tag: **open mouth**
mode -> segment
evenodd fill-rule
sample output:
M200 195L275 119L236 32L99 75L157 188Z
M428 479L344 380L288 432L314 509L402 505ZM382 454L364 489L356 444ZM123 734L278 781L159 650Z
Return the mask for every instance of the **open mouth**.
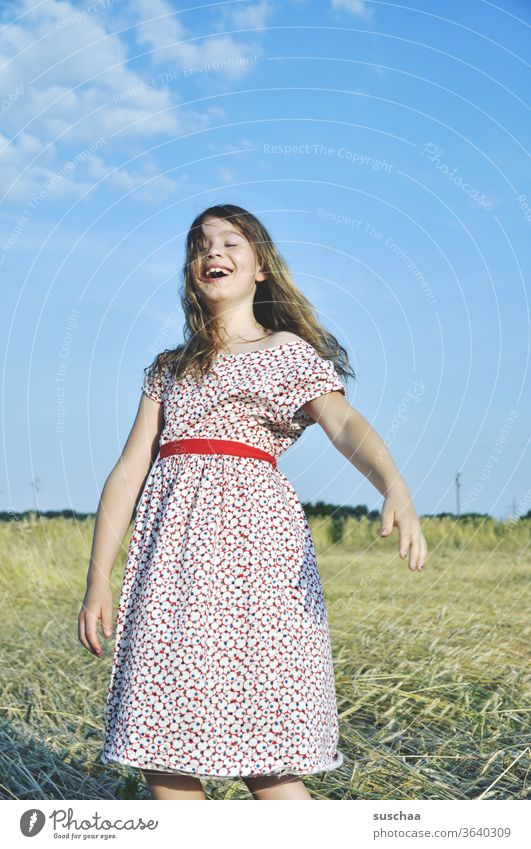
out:
M202 278L206 282L212 282L213 280L222 279L230 276L234 271L221 267L213 268L206 272L205 273Z

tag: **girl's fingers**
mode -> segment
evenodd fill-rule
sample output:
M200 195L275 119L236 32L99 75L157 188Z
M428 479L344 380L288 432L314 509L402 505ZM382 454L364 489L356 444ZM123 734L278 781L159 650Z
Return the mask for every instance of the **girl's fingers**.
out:
M421 544L421 568L422 568L426 559L428 550L427 543L425 539L424 535L422 535Z
M86 640L85 631L84 613L85 612L81 611L78 618L78 638L85 648L90 649Z
M380 533L387 536L392 531L394 524L394 510L390 507L386 507L385 502L381 514L381 518Z
M410 529L406 530L399 525L399 552L401 557L404 558L406 557L411 543L411 534L409 530Z
M399 517L396 521L399 533L399 554L402 559L406 559L409 551L409 561L408 568L412 571L421 571L427 554L427 544L418 521L413 519L407 515ZM393 509L385 510L385 503L382 512L382 516L380 534L385 527L390 531L394 525L395 514Z
M90 652L99 656L102 654L102 650L99 644L96 629L96 617L87 610L82 615L82 620L84 624L84 634L85 640L84 644Z
M88 619L87 628L87 637L89 642L91 646L92 651L98 656L102 654L102 650L99 643L96 626L97 620L93 615L89 615Z
M423 533L420 531L414 538L414 542L412 548L412 552L410 568L413 568L420 572L423 568L427 553L427 545Z
M85 610L80 615L78 622L78 632L79 638L81 642L88 651L94 653L92 646L91 646L89 637L87 636L86 617Z
M409 568L413 571L420 571L420 542L417 536L414 536L411 545Z
M108 609L106 608L102 609L102 619L101 623L102 631L105 637L112 637L112 607Z

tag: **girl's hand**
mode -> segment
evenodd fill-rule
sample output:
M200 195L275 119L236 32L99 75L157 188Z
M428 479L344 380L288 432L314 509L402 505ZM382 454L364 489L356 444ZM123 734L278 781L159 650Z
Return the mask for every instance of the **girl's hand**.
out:
M410 553L409 568L413 571L421 571L427 555L427 544L408 490L402 486L390 490L385 497L381 513L381 527L380 532L381 536L387 536L395 525L399 530L399 543L400 557L405 558Z
M88 586L78 618L78 637L81 643L91 652L100 658L103 652L98 639L97 628L97 622L101 621L103 636L112 637L112 624L113 602L109 581L105 579L99 579Z

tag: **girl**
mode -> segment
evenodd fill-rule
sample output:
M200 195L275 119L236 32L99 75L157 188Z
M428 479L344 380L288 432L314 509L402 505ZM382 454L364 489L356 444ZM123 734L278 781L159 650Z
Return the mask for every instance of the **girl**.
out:
M381 534L398 527L401 557L409 556L409 569L421 570L428 550L409 492L378 434L348 403L338 373L352 375L343 346L317 322L310 304L297 287L266 229L253 214L235 205L212 206L196 217L188 234L184 279L185 343L159 354L146 372L137 416L121 456L105 483L97 513L85 596L79 616L79 640L91 653L102 657L96 622L107 637L112 635L111 571L136 506L136 510L118 607L113 662L105 712L105 737L101 759L141 768L154 799L205 799L200 777L242 777L255 799L312 799L300 777L341 767L344 755L338 748L338 713L327 615L313 543L305 514L294 489L275 463L312 423L319 422L336 448L384 495Z

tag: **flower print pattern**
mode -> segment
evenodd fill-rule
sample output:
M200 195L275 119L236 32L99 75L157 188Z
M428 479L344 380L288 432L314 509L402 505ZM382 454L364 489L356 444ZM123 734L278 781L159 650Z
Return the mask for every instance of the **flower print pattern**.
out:
M105 734L101 761L206 778L316 773L336 769L344 762L338 747L339 732L333 664L325 601L313 542L304 510L293 487L279 469L260 459L230 455L184 453L157 459L148 476L135 514L118 605L113 661L105 710ZM219 356L202 382L187 374L176 382L167 371L158 376L145 375L142 390L165 408L160 444L181 438L206 437L239 440L280 457L314 421L300 409L307 401L332 391L346 392L331 361L323 359L308 342L299 340L267 349Z

